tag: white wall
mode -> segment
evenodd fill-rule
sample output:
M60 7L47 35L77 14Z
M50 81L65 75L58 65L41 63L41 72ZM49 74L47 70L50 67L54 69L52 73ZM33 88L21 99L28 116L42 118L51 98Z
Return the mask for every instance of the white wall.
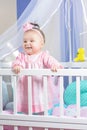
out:
M60 43L61 45L60 40L60 12L58 9L58 12L54 15L49 23L46 28L48 28L44 30L46 30L45 35L46 38L45 49L49 50L49 51L51 54L53 56L58 60L60 61L61 60L60 47Z
M1 34L6 31L9 27L15 23L16 19L16 0L0 0L0 34Z

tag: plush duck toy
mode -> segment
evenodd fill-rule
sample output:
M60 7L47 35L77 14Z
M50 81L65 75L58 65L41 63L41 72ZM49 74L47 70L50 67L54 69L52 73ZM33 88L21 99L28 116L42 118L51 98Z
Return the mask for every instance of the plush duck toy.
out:
M84 48L79 48L76 56L74 59L75 62L81 62L85 61L85 52Z

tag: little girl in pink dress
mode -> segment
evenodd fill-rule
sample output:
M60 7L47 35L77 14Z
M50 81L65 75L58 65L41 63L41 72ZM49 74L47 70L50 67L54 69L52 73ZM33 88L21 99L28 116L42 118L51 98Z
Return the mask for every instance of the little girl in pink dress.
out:
M42 51L42 49L44 45L45 41L45 37L44 34L37 24L29 23L28 21L23 27L24 30L23 45L24 52L19 54L16 58L14 62L12 64L12 69L16 74L20 73L20 72L22 68L37 69L43 69L47 68L53 70L51 71L56 71L63 68L61 64L53 57L47 52L49 51ZM43 98L44 100L43 93L43 78L39 76L38 77L34 76L32 78L32 113L37 113L44 112L44 104ZM28 113L28 81L27 76L23 76L18 80L17 93L17 111L20 112ZM53 101L53 97L55 92L53 91L58 91L58 87L54 90L54 85L55 85L52 79L51 78L53 77L48 77L48 109L52 108Z

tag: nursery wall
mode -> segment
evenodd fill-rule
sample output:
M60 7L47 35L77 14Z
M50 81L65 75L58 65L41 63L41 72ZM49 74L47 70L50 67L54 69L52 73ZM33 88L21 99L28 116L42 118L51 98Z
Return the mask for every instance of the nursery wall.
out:
M24 1L18 0L14 0L16 1L10 0L0 0L0 11L1 9L0 13L1 12L0 16L1 18L0 27L1 25L0 30L0 34L1 34L7 30L10 26L14 24L17 19L22 13L27 5L31 0L22 0ZM59 22L59 16L60 18L59 14L56 22L56 20L55 20L57 16L56 16L52 19L52 23L51 24L55 26L57 21L57 24L58 22L57 26L58 24L57 28L55 31L53 27L52 29L52 25L50 29L50 24L48 27L50 31L49 31L47 32L46 33L46 42L45 46L46 44L46 49L48 49L51 53L51 54L57 58L59 61L60 59L60 51L59 53L60 49L60 45L59 47L60 40L60 36L58 32L59 32L60 23ZM53 31L53 29L57 36L57 39L56 39L52 36L53 37L49 40L48 36L49 34L51 36ZM50 32L52 33L50 34L49 32ZM55 49L55 54L54 52ZM50 45L51 43L51 47Z
M0 0L0 34L1 34L5 31L12 25L15 23L17 17L16 10L16 0Z
M18 17L19 19L19 17L22 13L27 5L31 0L23 0L21 3L21 0L0 0L0 34L1 34L5 31L12 25L14 24L17 19Z

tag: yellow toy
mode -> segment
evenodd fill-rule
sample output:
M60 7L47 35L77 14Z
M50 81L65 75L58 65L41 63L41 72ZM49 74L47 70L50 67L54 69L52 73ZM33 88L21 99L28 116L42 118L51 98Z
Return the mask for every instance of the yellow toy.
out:
M81 62L85 61L85 52L84 48L79 48L76 56L74 59L75 62Z

